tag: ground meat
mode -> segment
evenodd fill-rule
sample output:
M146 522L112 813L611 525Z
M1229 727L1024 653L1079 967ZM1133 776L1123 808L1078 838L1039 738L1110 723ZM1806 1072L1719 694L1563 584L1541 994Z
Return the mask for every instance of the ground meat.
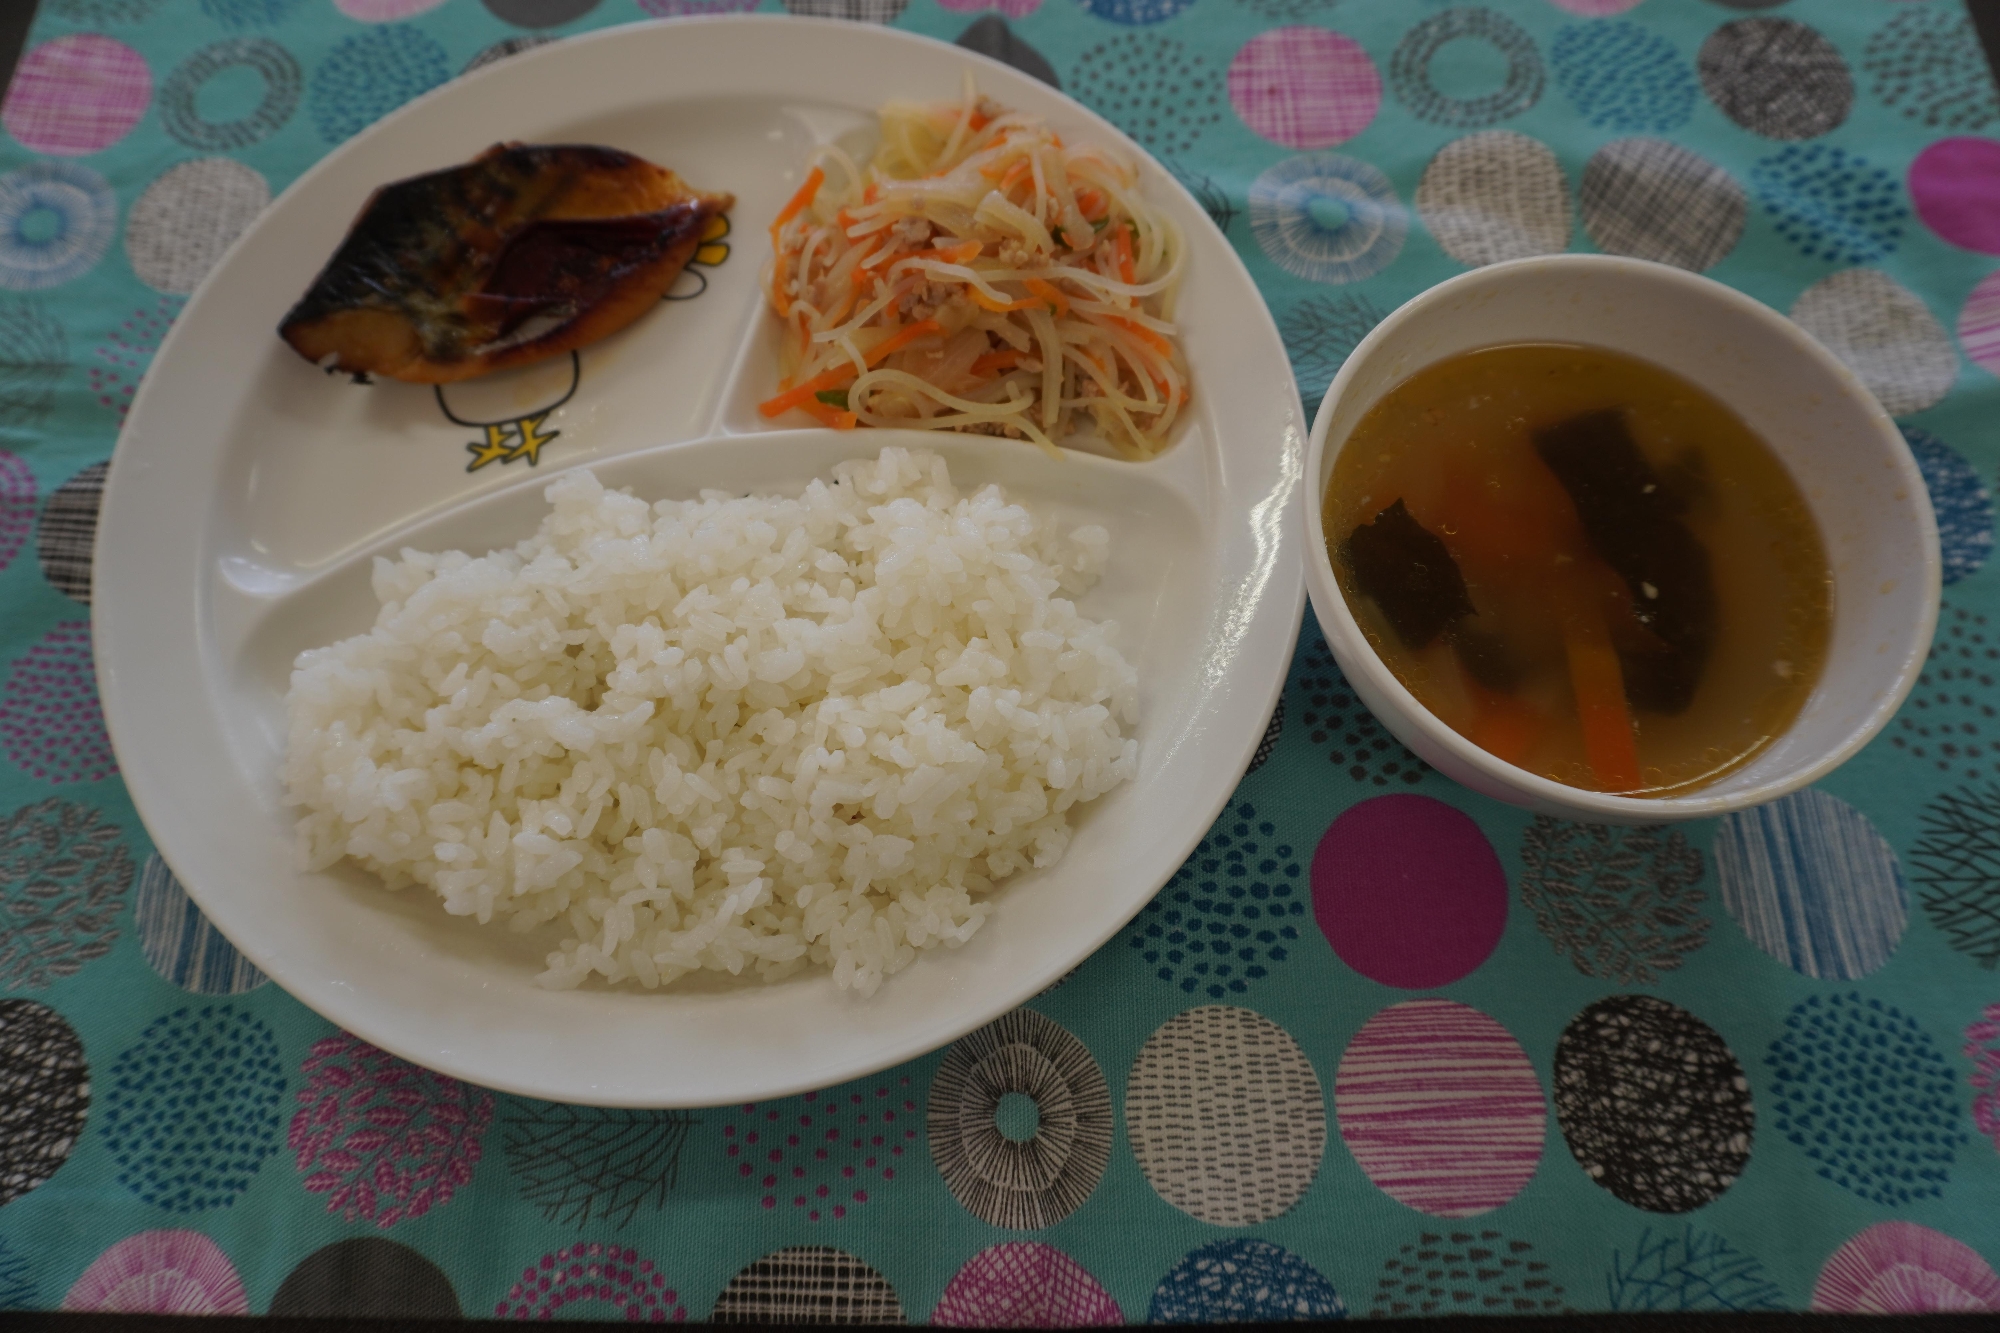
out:
M893 224L889 230L891 243L898 248L905 246L920 247L928 243L933 235L932 223L920 217L906 217Z

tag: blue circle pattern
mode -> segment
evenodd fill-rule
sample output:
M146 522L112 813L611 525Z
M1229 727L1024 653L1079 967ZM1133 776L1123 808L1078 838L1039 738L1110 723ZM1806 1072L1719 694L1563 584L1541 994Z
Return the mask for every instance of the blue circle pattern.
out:
M1153 1323L1187 1324L1345 1319L1346 1309L1332 1284L1306 1261L1279 1246L1263 1240L1244 1238L1211 1242L1190 1252L1169 1271L1155 1290L1148 1319Z
M1098 18L1125 26L1142 26L1158 23L1175 17L1193 4L1195 0L1077 0L1083 9Z
M174 1213L191 1213L232 1203L249 1185L265 1158L278 1147L286 1082L276 1038L264 1021L226 1006L178 1009L148 1025L137 1043L120 1054L111 1068L103 1139L118 1168L118 1180L146 1202Z
M1226 810L1195 851L1135 921L1129 941L1160 978L1191 995L1199 990L1214 1000L1245 993L1250 982L1266 978L1269 964L1282 963L1301 934L1292 919L1305 915L1302 870L1289 844L1268 845L1278 830L1273 822L1258 819L1254 806L1243 801Z
M103 257L116 235L117 201L109 183L99 173L71 162L35 161L0 177L0 287L12 290L41 290L59 285L85 274ZM27 220L38 213L53 219L53 228L44 235L31 233Z
M1895 174L1843 149L1825 144L1794 145L1756 163L1750 177L1761 203L1774 216L1776 231L1810 258L1845 265L1869 264L1887 256L1899 246L1908 217L1901 184Z
M329 143L339 143L416 96L447 81L452 75L445 51L435 40L414 27L398 24L374 29L342 41L317 67L312 77L311 108L319 132Z
M1686 123L1698 97L1697 80L1670 41L1631 21L1568 26L1558 32L1550 52L1556 80L1590 125L1620 133L1666 133Z
M309 1L307 0L200 0L200 8L207 17L226 28L237 29L280 24Z
M1988 559L1994 544L1995 513L1991 495L1970 462L1942 439L1918 427L1901 428L1920 469L1935 512L1940 541L1944 583L1949 584L1977 572Z
M197 907L157 853L149 859L139 879L134 910L140 942L148 962L162 978L187 991L207 995L242 994L264 985L269 979L238 952Z
M1958 1148L1964 1144L1957 1078L1934 1041L1914 1019L1877 999L1848 994L1814 997L1794 1007L1768 1054L1777 1127L1816 1164L1818 1175L1880 1205L1895 1207L1942 1193Z
M1409 219L1388 177L1370 163L1331 152L1295 156L1274 165L1255 179L1249 193L1249 220L1259 245L1271 260L1298 277L1327 284L1361 281L1385 269L1400 252L1406 237ZM1312 216L1315 203L1331 203L1345 212L1345 219L1333 225Z

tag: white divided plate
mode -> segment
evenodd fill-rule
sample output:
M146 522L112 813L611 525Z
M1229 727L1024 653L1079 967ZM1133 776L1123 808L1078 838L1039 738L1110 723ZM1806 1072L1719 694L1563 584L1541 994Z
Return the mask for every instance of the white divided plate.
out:
M864 128L887 97L955 101L967 67L990 96L1046 117L1065 135L1137 147L1075 102L1002 64L936 41L854 23L748 16L639 25L579 37L510 58L429 94L335 151L284 194L237 244L180 315L136 398L106 484L95 567L94 622L102 703L127 785L160 851L215 926L281 986L336 1024L409 1060L499 1090L596 1105L697 1107L824 1087L927 1052L1020 1004L1112 938L1189 855L1244 771L1281 688L1303 603L1296 489L1306 434L1284 347L1248 273L1189 193L1148 158L1145 186L1188 234L1192 255L1179 313L1196 389L1192 418L1160 459L1137 465L1079 453L1051 461L1029 446L977 436L775 429L753 409L777 382L759 276L770 255L764 226L797 186L811 145ZM389 894L360 871L300 872L280 785L285 690L294 655L370 625L369 561L403 547L492 549L532 532L552 476L579 465L653 500L712 486L781 493L890 442L940 449L961 485L996 479L1016 495L1111 529L1112 568L1081 608L1121 624L1120 645L1142 673L1141 776L1088 809L1061 864L1002 885L996 911L968 946L930 951L864 1001L817 973L768 986L720 981L655 992L597 987L549 992L532 982L551 943L449 917L426 890ZM737 198L726 259L712 251L660 309L575 359L463 386L354 385L308 366L273 331L376 185L464 161L501 139L603 143L629 150ZM469 469L483 450L523 455Z

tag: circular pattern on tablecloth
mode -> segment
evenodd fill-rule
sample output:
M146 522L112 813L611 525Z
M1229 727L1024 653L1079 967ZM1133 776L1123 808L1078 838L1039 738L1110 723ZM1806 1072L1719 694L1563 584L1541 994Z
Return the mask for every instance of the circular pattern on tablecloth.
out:
M106 461L90 464L61 484L43 504L36 536L36 549L41 571L51 587L86 606L91 602L94 545L103 488L109 465Z
M1308 1262L1278 1245L1258 1238L1214 1240L1188 1253L1161 1280L1153 1294L1147 1322L1161 1324L1263 1323L1344 1319L1347 1309L1332 1284Z
M61 156L96 153L120 141L138 124L152 98L152 76L144 58L134 49L107 36L86 33L55 38L30 49L18 63L0 109L0 121L20 145L33 152Z
M786 11L791 14L885 24L891 23L900 16L909 0L784 0Z
M326 1211L348 1222L367 1221L384 1230L444 1205L469 1182L482 1156L483 1137L493 1117L494 1099L488 1091L413 1065L343 1031L315 1040L300 1070L302 1084L286 1139L307 1192L329 1195Z
M1176 16L1192 5L1196 0L1077 0L1078 4L1087 12L1100 19L1125 26L1141 26L1162 22Z
M499 19L514 26L539 29L559 26L583 17L597 7L599 0L483 0L486 9Z
M1475 821L1459 809L1424 795L1396 794L1371 798L1348 808L1329 825L1319 842L1310 868L1314 915L1333 949L1348 966L1382 985L1430 990L1470 975L1489 957L1505 929L1508 894L1506 876L1491 845Z
M295 112L303 89L303 75L297 60L279 43L262 37L224 39L196 51L172 71L160 90L158 105L162 126L178 141L199 151L235 152L264 140L284 126ZM264 87L257 105L232 119L208 120L199 109L200 90L211 80L237 68L251 70Z
M4 570L21 550L33 528L37 497L36 481L30 466L16 454L0 448L0 570ZM7 420L9 381L6 363L0 361L0 423ZM6 308L0 306L0 356L4 356Z
M1948 585L1979 571L1993 549L1995 514L1991 494L1975 468L1960 452L1934 434L1916 427L1906 426L1901 430L1923 475L1936 518L1943 566L1943 582Z
M270 187L259 173L229 157L210 157L179 163L152 182L131 208L126 222L125 249L135 274L151 288L174 294L189 294L270 201Z
M1315 26L1292 26L1265 31L1241 46L1228 67L1227 81L1231 105L1246 126L1261 137L1292 149L1318 149L1344 142L1364 130L1380 110L1382 79L1364 48L1353 38Z
M1553 1099L1564 1138L1576 1161L1595 1182L1631 1206L1655 1212L1683 1213L1715 1200L1735 1182L1750 1156L1756 1121L1750 1086L1738 1059L1716 1031L1682 1008L1652 996L1623 993L1593 1003L1568 1022L1556 1046Z
M1295 691L1298 722L1314 747L1325 747L1328 760L1358 783L1372 779L1375 786L1385 786L1393 780L1414 786L1428 767L1386 732L1354 695L1327 648L1315 620L1308 615L1286 691ZM1316 407L1350 352L1388 313L1364 295L1308 295L1286 310L1277 320L1302 398L1309 408Z
M43 989L109 953L118 935L118 919L134 875L134 862L118 827L93 807L52 797L17 810L0 821L0 919L8 927L0 933L0 989Z
M215 1242L200 1232L189 1230L149 1230L126 1238L105 1249L73 1284L61 1304L63 1310L131 1314L200 1315L246 1315L250 1311L244 1287L231 1261Z
M1248 1009L1226 1006L1206 1006L1184 1011L1158 1027L1140 1050L1128 1074L1124 1116L1134 1155L1149 1184L1165 1201L1201 1221L1224 1227L1264 1222L1289 1210L1303 1195L1317 1174L1326 1139L1325 1107L1320 1085L1309 1061L1285 1029Z
M1471 129L1484 127L1529 110L1539 100L1545 85L1545 70L1535 42L1524 29L1496 11L1481 7L1452 8L1416 23L1400 41L1390 61L1390 83L1398 100L1418 119L1449 127ZM1460 40L1490 46L1508 66L1499 88L1478 96L1457 96L1438 88L1431 66L1444 47Z
M1984 137L1955 137L1930 144L1913 161L1908 175L1909 190L1917 212L1931 230L1949 243L1978 253L2000 255L2000 142Z
M2000 1151L2000 1001L1986 1006L1981 1016L1966 1027L1963 1053L1974 1067L1970 1079L1974 1094L1972 1109L1975 1126L1994 1143L1996 1151Z
M1541 1159L1547 1112L1536 1072L1518 1042L1500 1023L1474 1008L1445 999L1427 998L1395 1004L1370 1017L1349 1043L1334 1077L1335 1110L1342 1139L1369 1180L1400 1203L1433 1216L1459 1218L1490 1211L1511 1200L1532 1179Z
M1696 61L1700 80L1710 100L1737 125L1763 137L1784 140L1808 139L1829 132L1846 121L1854 100L1853 78L1838 48L1808 24L1781 18L1749 18L1722 25L1704 41Z
M1942 1194L1958 1148L1963 1142L1956 1075L1932 1038L1916 1020L1880 1000L1849 993L1813 996L1792 1009L1767 1055L1776 1127L1816 1165L1816 1174L1872 1202L1891 1208Z
M48 1181L70 1156L83 1132L90 1105L90 1071L81 1039L60 1013L45 1005L25 999L0 1000L0 1206L5 1206Z
M10 1244L5 1237L0 1237L0 1311L35 1308L38 1304L38 1288L33 1265L27 1255L21 1253L18 1245Z
M1253 233L1266 256L1294 275L1311 281L1333 283L1357 282L1385 269L1401 251L1408 227L1408 218L1387 176L1367 162L1329 152L1290 157L1258 175L1249 192L1249 216Z
M1724 169L1688 149L1658 138L1629 138L1612 141L1596 151L1586 163L1579 198L1583 228L1602 252L1658 261L1701 272L1720 262L1740 240L1748 213L1744 188Z
M753 12L761 0L639 0L640 8L653 17L681 17L697 15Z
M991 1246L970 1258L947 1284L928 1322L934 1326L990 1328L1016 1327L1059 1328L1118 1325L1126 1322L1118 1303L1084 1267L1050 1244L1016 1241Z
M163 979L191 993L206 995L233 995L246 993L264 985L270 979L239 953L194 904L162 858L156 852L149 857L139 878L134 907L135 923L143 953L155 972Z
M1850 268L1832 274L1808 287L1790 308L1790 317L1844 363L1892 416L1905 416L1935 405L1950 391L1959 366L1949 336L1921 298L1884 273L1874 269Z
M1960 346L1968 360L1996 376L2000 376L2000 269L1982 278L1967 295L1958 315L1957 330Z
M313 0L200 0L200 8L205 15L225 28L238 29L260 26L271 26L284 22L296 11Z
M467 61L460 71L462 75L532 49L553 43L557 38L539 34L527 34L509 37L483 48Z
M1973 785L2000 775L1995 766L2000 711L1990 699L2000 676L2000 650L1988 636L1988 617L1948 603L1941 606L1930 651L1917 682L1889 731L1890 744L1947 776ZM1932 901L1954 901L1953 916L1963 910L1969 924L1986 917L1992 924L1972 937L1975 956L1992 959L1986 966L2000 965L2000 899L1988 909L1978 897L1959 900L1964 889L1946 866L1988 859L1983 839L2000 835L2000 805L1981 797L1965 800L1948 793L1936 801L1925 819L1932 837L1912 850L1927 911L1937 918ZM2000 857L1992 860L1994 888L2000 889ZM1927 847L1936 850L1936 859L1926 866Z
M1908 216L1901 187L1894 174L1836 146L1816 144L1787 148L1754 164L1751 178L1760 200L1773 216L1776 231L1810 258L1831 263L1854 264L1873 262L1893 252L1900 243Z
M1847 1241L1825 1262L1813 1291L1810 1308L1817 1312L1877 1315L1947 1312L2000 1311L2000 1278L1978 1252L1956 1239L1907 1220L1874 1223Z
M153 1021L115 1060L108 1075L102 1144L116 1163L118 1180L145 1202L177 1214L229 1205L247 1188L266 1157L278 1148L286 1083L277 1040L264 1021L226 1006L182 1007Z
M1618 14L1635 7L1642 0L1550 0L1559 8L1576 15L1587 17L1601 17Z
M799 1246L778 1250L748 1265L731 1279L719 1296L709 1318L716 1323L902 1324L908 1321L895 1290L878 1271L854 1255L829 1246Z
M602 1321L617 1317L636 1323L684 1322L688 1314L652 1260L641 1258L637 1250L614 1243L580 1241L544 1254L538 1262L529 1266L495 1309L495 1317L529 1320L592 1318ZM610 1309L590 1309L599 1304Z
M1677 968L1707 941L1709 921L1703 910L1704 859L1679 829L1659 826L1633 828L1569 822L1538 814L1521 836L1519 894L1557 954L1568 958L1582 975L1612 979L1622 985L1647 984Z
M1866 815L1823 790L1809 789L1724 817L1717 830L1713 853L1722 901L1752 943L1772 957L1815 980L1852 981L1879 969L1892 957L1907 924L1910 896L1895 852Z
M1475 267L1507 260L1563 252L1569 244L1571 221L1567 181L1553 151L1539 141L1511 130L1491 130L1454 140L1438 152L1424 172L1415 196L1417 213L1442 248L1457 262Z
M1306 910L1302 868L1291 845L1277 841L1277 825L1241 800L1225 810L1189 858L1134 921L1128 939L1157 977L1191 995L1200 990L1213 1000L1246 993L1250 984L1265 979L1272 966L1285 962L1300 936L1299 922Z
M1176 38L1156 33L1124 33L1087 48L1068 73L1066 85L1075 96L1152 151L1171 159L1192 151L1206 129L1223 121L1223 76L1204 54Z
M313 70L310 92L311 111L319 133L328 143L339 143L420 94L445 82L451 75L444 48L418 28L399 24L373 29L342 40Z
M67 621L48 631L13 663L5 687L0 689L0 747L16 767L31 777L53 784L100 781L117 773L117 763L105 729L96 689L90 627L88 621Z
M745 1103L723 1127L724 1154L764 1210L775 1209L788 1194L790 1207L810 1222L841 1221L852 1208L870 1204L869 1183L894 1181L907 1151L921 1152L917 1139L922 1119L907 1072L876 1082L865 1080L772 1103Z
M1873 93L1883 103L1931 129L1978 130L2000 118L2000 97L1973 24L1963 6L1912 5L1890 18L1868 41L1862 65L1873 81Z
M1262 767L1274 754L1282 736L1284 717L1284 702L1281 694L1246 770L1246 776ZM0 568L4 567L4 558L0 558Z
M449 1277L433 1262L408 1246L385 1238L363 1236L324 1245L299 1262L281 1282L267 1313L278 1318L393 1319L403 1320L459 1318L463 1312Z
M118 324L94 349L87 375L89 391L99 406L116 413L121 422L128 412L138 384L185 299L177 295L161 294L149 309L143 307Z
M32 299L0 299L0 427L31 427L39 423L53 404L56 388L68 366L68 338L63 324ZM26 530L21 521L32 514L36 486L17 458L12 464L0 459L0 568L4 568L17 550Z
M1368 1314L1372 1318L1472 1314L1544 1315L1568 1312L1563 1285L1551 1276L1549 1262L1534 1257L1534 1245L1490 1228L1420 1233L1415 1242L1405 1242L1385 1261Z
M977 13L988 11L1001 18L1017 20L1035 12L1040 6L1043 0L939 0L940 7L959 13Z
M47 0L47 11L74 25L102 25L143 22L158 8L161 0Z
M1114 1120L1108 1087L1090 1051L1069 1031L1035 1010L1016 1009L950 1046L930 1088L926 1119L930 1149L944 1183L967 1210L988 1224L1017 1229L1042 1229L1072 1214L1095 1190L1109 1162ZM1004 1132L997 1118L1009 1093L1031 1098L1040 1119L1031 1136L1020 1140Z
M1556 81L1585 120L1592 126L1621 133L1666 133L1686 123L1695 103L1698 84L1672 42L1635 22L1623 21L1569 26L1559 30L1551 47L1551 62Z
M109 183L95 171L73 163L37 161L0 176L0 288L20 291L52 288L89 272L108 250L117 228L117 204Z
M385 23L415 16L440 6L446 0L333 0L336 9L349 18L365 23Z

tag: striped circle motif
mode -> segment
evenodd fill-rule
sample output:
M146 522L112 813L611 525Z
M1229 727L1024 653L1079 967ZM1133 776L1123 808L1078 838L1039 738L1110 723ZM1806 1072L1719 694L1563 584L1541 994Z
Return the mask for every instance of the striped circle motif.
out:
M317 130L325 141L336 145L418 95L445 82L451 75L444 49L436 41L414 26L395 24L362 32L339 43L315 68L310 87L310 106Z
M28 464L11 451L0 450L0 571L4 570L21 550L33 528L37 495L35 478ZM0 421L5 421L5 366L0 363ZM5 339L5 308L0 306L0 341ZM0 356L4 356L4 344L0 344Z
M18 143L33 152L59 156L74 156L98 152L122 140L139 122L152 99L152 76L144 58L130 46L101 34L80 34L57 38L34 47L19 61L0 107L0 121Z
M1960 310L1956 325L1960 346L1968 360L1996 376L2000 376L2000 269L1982 278L1968 295Z
M270 201L270 187L259 173L229 157L210 157L177 164L150 184L132 207L126 224L125 251L136 275L151 288L173 294L189 294Z
M1557 34L1550 51L1556 81L1588 124L1618 133L1667 133L1686 123L1696 101L1696 82L1671 42L1637 23L1622 21L1565 27Z
M1534 42L1525 30L1494 10L1480 7L1452 8L1415 24L1399 43L1391 59L1390 83L1398 100L1418 119L1454 128L1478 129L1525 112L1536 104L1545 88L1545 68ZM1508 65L1500 88L1475 97L1454 96L1437 87L1431 64L1445 46L1462 38L1489 45Z
M1938 437L1919 428L1906 426L1901 429L1921 470L1937 522L1943 567L1943 582L1948 585L1978 571L1993 550L1995 514L1991 495L1973 465L1958 451Z
M1611 141L1592 155L1585 167L1580 193L1580 207L1584 228L1600 251L1668 263L1699 273L1715 266L1734 248L1742 234L1747 215L1747 200L1741 185L1723 168L1676 144L1653 138L1631 138Z
M1187 1254L1162 1279L1153 1295L1147 1322L1158 1324L1264 1323L1345 1319L1346 1307L1332 1284L1315 1268L1295 1254L1268 1241L1248 1238L1212 1241Z
M19 291L41 290L67 283L92 269L107 251L117 232L117 204L110 185L99 173L74 163L37 161L0 176L0 288Z
M326 1244L299 1262L281 1282L267 1314L279 1318L396 1319L406 1321L425 1319L455 1319L462 1315L461 1305L448 1277L436 1264L406 1245L378 1237L358 1237Z
M1951 340L1923 300L1880 270L1850 267L1813 283L1793 304L1789 316L1851 369L1892 416L1905 416L1935 405L1950 391L1959 365Z
M1824 1264L1812 1294L1811 1309L1817 1312L1875 1315L1988 1311L2000 1311L2000 1278L1978 1252L1958 1240L1921 1225L1904 1221L1888 1221L1869 1226L1841 1246Z
M1268 258L1296 276L1315 282L1346 283L1363 280L1386 268L1402 250L1408 225L1406 214L1388 178L1378 168L1359 160L1329 152L1292 157L1264 171L1252 184L1249 195L1249 216L1254 236Z
M1838 147L1817 144L1789 147L1756 163L1750 176L1759 198L1772 215L1777 232L1810 258L1832 263L1867 263L1896 251L1909 216L1900 183L1892 173Z
M1460 263L1475 267L1507 260L1564 252L1569 243L1571 220L1567 182L1552 150L1535 139L1509 130L1492 130L1457 139L1439 151L1424 172L1414 200L1420 217L1444 251Z
M194 53L173 70L160 90L158 105L162 125L177 141L203 152L234 152L265 140L284 126L295 112L302 93L303 75L297 60L280 43L264 38L234 38L215 43ZM210 120L202 115L197 104L202 88L217 77L238 68L254 72L264 89L256 105L240 116L226 120Z
M1251 1225L1284 1214L1301 1198L1317 1174L1326 1138L1325 1109L1320 1084L1309 1061L1291 1036L1270 1020L1242 1007L1208 1006L1185 1011L1160 1026L1142 1047L1128 1074L1124 1114L1134 1154L1149 1184L1166 1201L1199 1220L1221 1226Z
M1294 26L1265 31L1244 44L1230 63L1227 78L1230 101L1243 123L1260 137L1293 149L1323 149L1348 140L1366 128L1380 110L1382 79L1364 48L1350 37L1318 27Z
M801 1246L779 1250L748 1265L726 1284L709 1317L715 1323L903 1324L908 1321L895 1290L880 1273L854 1255L829 1246Z
M973 1257L951 1278L928 1321L935 1326L994 1328L1012 1327L1067 1328L1123 1324L1124 1316L1116 1301L1085 1268L1053 1246L1032 1242L1009 1242L989 1247Z
M57 385L69 365L68 340L64 325L33 299L0 299L0 427L26 427L38 424L53 405ZM0 569L11 559L26 528L14 527L21 516L32 514L35 492L32 476L18 460L11 464L0 460Z
M82 1041L61 1014L45 1005L24 999L0 1000L0 1207L9 1204L48 1181L69 1157L83 1133L91 1099L91 1077Z
M1750 18L1722 25L1704 41L1696 63L1702 86L1715 106L1742 128L1768 138L1784 140L1810 139L1839 127L1848 117L1854 98L1853 79L1838 49L1813 27L1787 18Z
M207 1236L193 1230L151 1230L121 1240L100 1254L70 1288L61 1305L64 1310L127 1314L204 1315L247 1315L250 1309L242 1282L226 1254Z
M1071 1215L1094 1191L1109 1161L1114 1118L1105 1079L1087 1048L1067 1030L1034 1010L1019 1009L954 1043L931 1084L926 1121L932 1155L947 1186L966 1209L990 1225L1038 1230ZM1034 1102L1040 1121L1032 1137L1019 1141L1003 1133L997 1117L1007 1094L1022 1094Z
M96 690L89 621L60 622L14 662L4 687L0 687L0 745L16 768L39 780L55 784L100 781L117 773L116 758L108 740Z
M136 924L144 956L159 976L186 991L204 995L239 995L267 984L268 978L244 957L218 932L189 897L157 852L148 859L139 879L135 904Z
M68 479L51 494L43 506L36 536L36 550L42 573L53 588L85 606L91 602L93 551L104 483L108 470L108 461L91 464Z
M94 807L53 797L25 807L0 820L0 922L0 988L41 989L79 972L86 964L109 953L118 935L118 922L135 867L119 828Z
M1541 1086L1523 1050L1502 1025L1476 1009L1445 999L1418 999L1391 1006L1372 1017L1350 1041L1334 1078L1335 1109L1342 1138L1369 1180L1398 1202L1436 1217L1468 1217L1494 1209L1516 1196L1540 1165L1547 1114Z

